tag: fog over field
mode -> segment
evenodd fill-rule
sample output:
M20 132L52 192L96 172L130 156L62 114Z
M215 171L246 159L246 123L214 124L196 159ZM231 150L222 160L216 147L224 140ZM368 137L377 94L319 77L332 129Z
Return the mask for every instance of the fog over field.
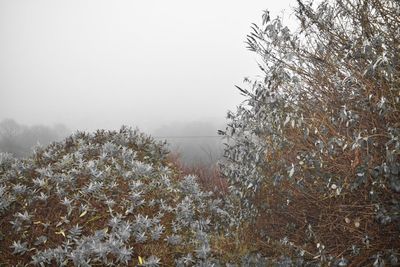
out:
M42 125L50 128L57 124L64 124L71 132L76 130L117 129L122 125L138 127L143 131L159 136L214 135L223 124L226 112L234 109L243 99L233 85L242 83L244 77L259 74L255 56L245 49L245 40L252 22L260 23L261 12L267 8L275 15L295 4L293 0L275 1L253 0L250 4L244 1L126 1L93 0L89 1L16 0L10 1L0 0L0 120L13 119L16 123L27 126ZM195 154L217 149L219 141L211 136L204 139L190 139L196 148L186 149L186 139L169 138L175 146ZM290 14L285 19L290 20Z
M153 132L154 136L158 139L166 139L170 145L170 149L180 156L182 163L189 165L193 163L208 165L214 164L222 155L224 140L219 136L217 134L218 129L223 129L225 126L224 122L220 121L219 123L216 121L197 121L182 123L177 122L162 126Z

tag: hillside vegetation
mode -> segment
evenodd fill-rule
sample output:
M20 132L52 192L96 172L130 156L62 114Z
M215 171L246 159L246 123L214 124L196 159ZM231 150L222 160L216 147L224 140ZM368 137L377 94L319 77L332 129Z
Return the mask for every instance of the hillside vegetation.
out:
M400 260L400 50L400 2L395 0L338 0L323 2L316 7L300 1L294 12L300 27L292 33L279 18L272 19L266 10L261 25L254 24L247 40L248 48L258 54L263 77L259 80L246 79L246 87L237 87L246 99L235 112L229 112L227 128L220 132L227 140L219 175L214 173L215 179L204 178L201 170L195 170L198 176L189 174L169 155L165 145L138 131L125 127L118 131L78 132L64 140L36 150L30 158L16 159L7 154L0 154L0 264L25 266L250 266L400 266Z
M80 266L115 265L125 266L134 264L146 266L170 265L186 266L195 263L209 266L213 260L210 248L210 232L217 233L224 226L229 224L229 214L222 209L222 201L217 198L211 198L212 194L201 191L195 177L190 175L182 177L173 164L167 161L164 144L156 142L151 138L135 130L124 127L118 132L97 131L93 134L79 132L67 138L64 142L54 143L45 148L36 150L33 156L25 160L16 160L5 154L1 154L0 207L1 238L0 263L6 266L19 263L46 266L51 264L59 266L70 265Z

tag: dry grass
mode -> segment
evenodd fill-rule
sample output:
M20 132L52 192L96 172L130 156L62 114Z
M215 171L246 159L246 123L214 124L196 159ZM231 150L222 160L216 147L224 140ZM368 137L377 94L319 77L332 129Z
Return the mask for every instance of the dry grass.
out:
M211 191L219 195L223 195L228 193L228 184L227 180L222 175L219 169L217 162L213 164L207 164L199 162L190 164L184 164L180 159L180 155L177 153L171 153L168 155L168 159L179 172L182 177L189 175L195 175L198 179L199 184L201 185L203 190Z

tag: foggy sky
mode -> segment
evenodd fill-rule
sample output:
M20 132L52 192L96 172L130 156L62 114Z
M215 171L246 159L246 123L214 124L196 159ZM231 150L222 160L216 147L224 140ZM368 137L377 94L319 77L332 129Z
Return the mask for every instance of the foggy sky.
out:
M251 1L206 0L200 1L180 0L159 1L151 0L144 1L66 0L0 0L0 119L11 118L27 125L65 123L70 129L93 130L99 128L118 128L123 124L139 126L142 130L150 130L175 121L223 120L227 111L235 108L242 100L234 85L240 85L245 76L253 77L260 73L257 67L255 55L246 50L244 42L252 22L261 23L262 10L269 9L273 15L280 15L280 11L294 5L294 0L268 1L255 0Z

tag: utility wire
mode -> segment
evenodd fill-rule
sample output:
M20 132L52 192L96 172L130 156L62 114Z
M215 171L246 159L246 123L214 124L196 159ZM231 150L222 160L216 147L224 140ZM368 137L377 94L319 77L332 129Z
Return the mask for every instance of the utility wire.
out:
M204 138L222 138L221 136L215 135L217 136L209 135L207 136L153 136L153 138L160 139L187 139Z

